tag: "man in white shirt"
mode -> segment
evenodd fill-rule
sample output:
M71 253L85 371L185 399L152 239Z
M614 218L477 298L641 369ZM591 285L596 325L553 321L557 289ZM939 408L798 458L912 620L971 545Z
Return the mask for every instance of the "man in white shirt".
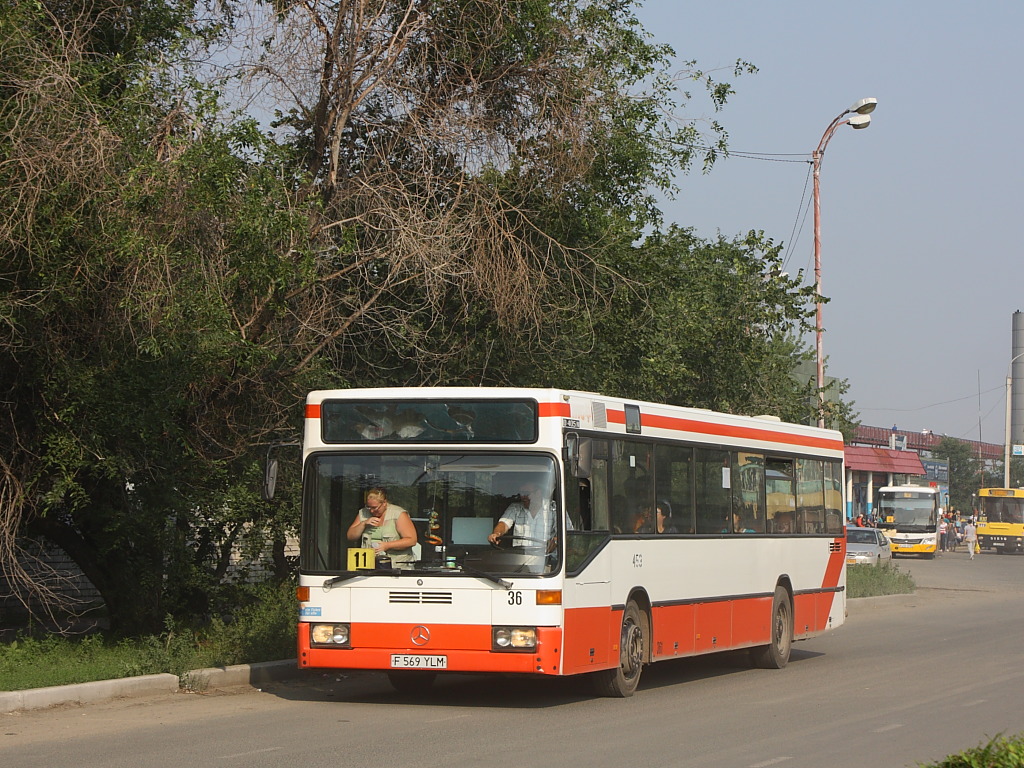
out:
M969 517L964 529L965 539L969 554L969 559L973 560L975 555L975 551L977 543L977 530L972 519Z
M488 541L494 544L511 529L513 532L513 546L522 547L543 547L550 553L556 546L555 516L551 502L544 497L536 482L524 482L520 488L518 501L511 503L496 524L494 530L488 537Z

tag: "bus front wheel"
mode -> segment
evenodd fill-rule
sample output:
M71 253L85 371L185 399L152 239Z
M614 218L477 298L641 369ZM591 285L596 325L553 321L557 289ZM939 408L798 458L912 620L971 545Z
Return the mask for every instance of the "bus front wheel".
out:
M638 685L646 652L646 623L644 615L635 602L631 601L627 604L622 620L619 649L620 662L617 668L592 673L595 691L601 696L623 698L632 696Z
M769 669L780 669L786 666L789 660L793 639L793 614L788 592L782 586L777 586L774 594L771 618L771 640L769 644L751 649L751 660L755 667Z

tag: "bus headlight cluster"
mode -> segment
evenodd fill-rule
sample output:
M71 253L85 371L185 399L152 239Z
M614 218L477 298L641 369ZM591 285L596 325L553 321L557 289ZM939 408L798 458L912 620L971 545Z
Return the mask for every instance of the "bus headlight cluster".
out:
M350 626L346 623L338 624L312 624L310 628L310 636L312 644L317 645L327 645L339 647L347 647L350 643Z
M516 627L498 626L493 628L492 639L492 649L499 651L533 651L537 645L537 631L535 627Z

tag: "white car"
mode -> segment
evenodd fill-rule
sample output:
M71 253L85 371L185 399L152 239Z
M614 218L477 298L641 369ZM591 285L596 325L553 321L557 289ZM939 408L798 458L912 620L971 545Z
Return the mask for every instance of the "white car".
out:
M881 530L867 527L847 527L846 532L847 548L846 565L864 564L876 566L891 562L892 556L889 540Z

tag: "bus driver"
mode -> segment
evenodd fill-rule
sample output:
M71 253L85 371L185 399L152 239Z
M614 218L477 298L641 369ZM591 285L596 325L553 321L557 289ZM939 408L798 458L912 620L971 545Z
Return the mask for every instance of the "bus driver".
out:
M497 544L499 539L513 529L513 546L545 546L547 552L553 551L557 543L555 536L555 518L552 505L546 503L536 482L526 482L521 486L518 496L518 500L511 503L496 524L493 531L487 538L490 543Z

